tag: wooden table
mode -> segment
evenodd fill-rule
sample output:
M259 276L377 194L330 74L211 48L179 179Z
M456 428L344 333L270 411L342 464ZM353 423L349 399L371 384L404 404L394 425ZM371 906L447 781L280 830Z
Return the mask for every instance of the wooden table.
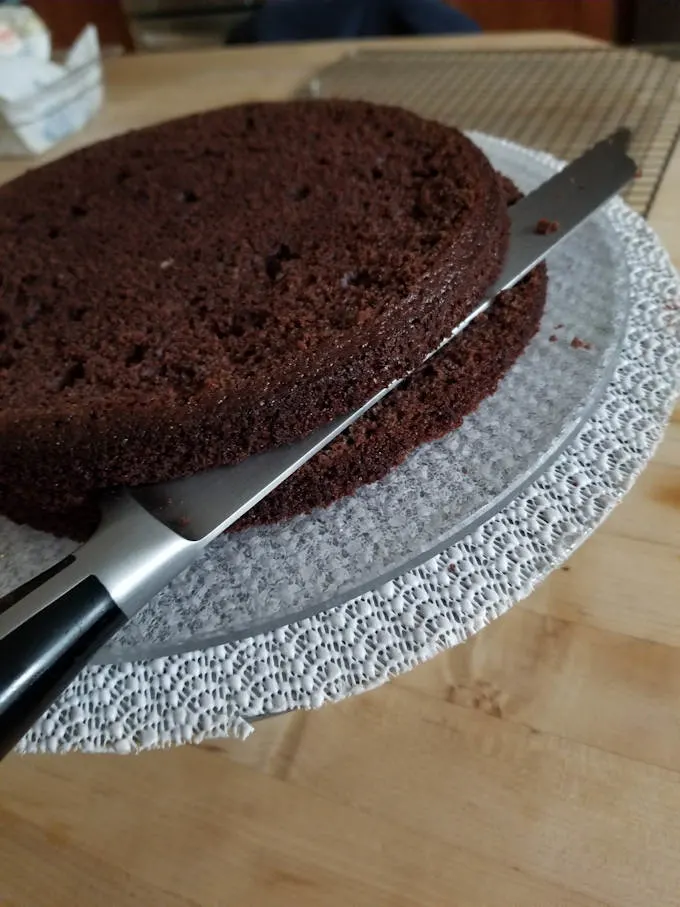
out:
M0 769L0 905L18 907L273 905L429 907L602 907L608 905L667 907L680 903L680 420L678 414L655 458L624 503L574 558L528 599L473 640L382 689L314 713L294 714L262 722L247 742L222 742L130 757L10 757ZM108 63L109 101L106 110L77 143L171 115L246 97L280 97L343 49L338 44L300 48L255 49L119 59ZM680 152L676 152L650 218L679 263ZM460 46L563 46L581 41L573 36L537 35L459 39ZM19 171L16 165L2 164L0 179Z

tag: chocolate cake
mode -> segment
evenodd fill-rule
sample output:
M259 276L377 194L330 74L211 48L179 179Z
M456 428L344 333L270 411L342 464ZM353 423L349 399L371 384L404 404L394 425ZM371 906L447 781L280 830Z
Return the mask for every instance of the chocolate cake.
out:
M479 317L459 337L352 427L342 436L296 473L238 522L238 528L277 522L320 506L327 506L363 485L379 480L422 444L440 438L462 424L464 417L476 409L483 399L495 391L500 380L524 349L538 328L545 303L547 282L546 267L541 265L511 291L500 295L489 313ZM94 511L89 520L97 520Z
M397 109L344 100L245 105L182 119L107 141L34 171L0 189L0 510L17 521L81 538L95 526L97 491L110 486L168 479L239 459L298 437L350 408L416 365L482 296L499 272L508 242L507 191L482 153L458 131ZM545 274L540 269L391 397L249 516L252 522L278 519L332 500L385 473L419 443L447 431L491 391L536 328L545 296Z

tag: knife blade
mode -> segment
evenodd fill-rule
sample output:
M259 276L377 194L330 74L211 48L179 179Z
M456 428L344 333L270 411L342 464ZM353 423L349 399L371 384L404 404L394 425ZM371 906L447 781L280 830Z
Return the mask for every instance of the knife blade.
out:
M509 252L501 274L485 299L461 321L427 358L433 356L489 307L497 294L512 287L600 206L621 189L636 173L636 165L626 153L630 139L630 130L621 129L594 147L509 209L511 223ZM358 409L311 434L302 441L264 454L253 456L237 465L170 482L133 489L131 494L149 513L188 539L207 542L224 531L302 465L381 400L404 380L405 376L378 392ZM558 223L557 232L540 235L535 229L541 220Z
M301 441L244 460L240 464L165 483L112 492L102 499L102 522L92 538L76 552L0 600L0 756L9 750L104 642L162 588L199 556L206 546L407 378L403 375L352 412L315 431ZM489 307L497 294L512 287L636 174L636 163L626 154L632 134L622 128L581 156L510 208L510 246L503 272L485 299L439 343L427 358L433 356ZM536 225L544 219L558 225L555 232L539 233Z

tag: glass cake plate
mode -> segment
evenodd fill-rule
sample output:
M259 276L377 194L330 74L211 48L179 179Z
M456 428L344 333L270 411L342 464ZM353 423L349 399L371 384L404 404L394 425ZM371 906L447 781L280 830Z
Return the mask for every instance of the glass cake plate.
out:
M548 258L549 295L540 331L491 397L455 431L439 441L421 446L386 478L325 509L274 526L229 533L213 543L200 560L178 577L128 624L96 659L103 663L138 660L215 645L262 632L327 609L380 586L469 534L536 478L573 439L596 406L616 366L630 307L628 272L620 241L605 207L594 216ZM0 594L74 548L73 542L58 540L0 518L0 563L12 564L12 571L0 571ZM527 192L550 176L558 165L549 157L488 136L472 134L494 164Z

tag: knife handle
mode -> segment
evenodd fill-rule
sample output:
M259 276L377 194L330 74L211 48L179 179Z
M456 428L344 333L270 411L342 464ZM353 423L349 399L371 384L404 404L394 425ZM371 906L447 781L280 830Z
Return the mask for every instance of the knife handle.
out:
M91 657L126 620L126 616L111 597L102 583L94 576L86 576L0 640L0 759L9 752L57 696L65 689ZM70 556L0 600L0 614L9 614L25 597L39 588L72 563L74 558Z

